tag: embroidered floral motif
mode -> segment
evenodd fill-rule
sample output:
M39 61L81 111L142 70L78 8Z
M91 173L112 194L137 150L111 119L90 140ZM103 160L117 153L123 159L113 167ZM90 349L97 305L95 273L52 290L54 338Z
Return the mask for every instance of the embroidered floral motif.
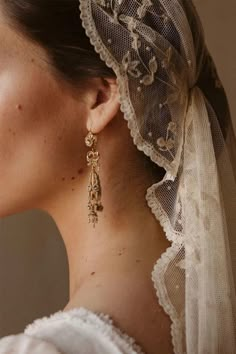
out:
M132 17L121 14L120 16L119 14L119 19L128 25L128 30L130 31L130 35L133 40L132 43L132 49L133 47L137 52L141 45L141 41L138 33L135 33L134 30L135 30L137 25L137 21Z
M140 62L137 60L131 60L131 54L129 50L124 57L122 61L123 67L125 70L127 72L132 76L136 78L140 77L142 75L141 71L136 67L138 66Z
M165 15L167 14L162 14L161 17L164 23L165 26L169 21L170 20L169 16Z
M132 46L132 48L136 50L137 52L138 50L141 46L141 41L138 34L132 33L132 35L131 35L133 39Z
M132 17L126 16L122 14L119 16L119 20L120 20L127 24L130 35L133 41L131 47L136 51L138 56L140 57L139 55L139 50L141 46L141 40L139 34L134 32L136 30L137 24L137 20ZM156 57L154 55L149 61L149 70L147 67L148 73L149 74L145 74L140 82L141 83L147 86L147 85L151 85L154 81L155 80L155 76L154 76L158 69L158 65ZM132 69L132 65L135 65L135 69L138 64L142 62L142 59L140 58L140 61L134 61L131 63L131 70L128 71L130 72L132 76L136 77L140 77L142 73L139 70L137 76L137 72L133 76ZM127 69L127 58L129 62L129 53L128 53L124 56L122 64L123 63L125 67L125 69ZM150 46L148 49L149 49L150 52Z
M104 7L108 7L108 3L107 0L96 0L96 3L100 6Z
M158 64L156 58L157 57L153 57L149 62L149 64L150 74L145 75L142 80L142 83L145 85L151 85L154 81L154 74L157 72L158 68Z
M185 259L184 259L180 261L175 265L181 269L185 270Z
M175 143L176 129L176 123L174 122L170 122L168 125L166 137L166 139L163 138L165 137L160 137L157 141L158 146L160 147L159 150L164 151L168 151L174 159L174 156L171 151L174 147ZM171 132L174 136L174 138L169 137L170 133Z
M162 60L162 64L161 64L163 68L168 68L171 61L172 55L173 52L172 47L169 47L166 52L165 55L165 59Z
M147 11L149 7L153 5L152 1L150 0L145 0L147 1L143 1L143 3L137 10L137 14L140 19L144 17L145 16Z

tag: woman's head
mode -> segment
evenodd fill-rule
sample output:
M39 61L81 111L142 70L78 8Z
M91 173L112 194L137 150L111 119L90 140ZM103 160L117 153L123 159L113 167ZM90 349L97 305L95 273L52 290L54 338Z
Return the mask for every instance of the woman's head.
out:
M9 1L0 1L0 40L1 44L0 63L1 68L0 73L0 163L1 169L0 188L1 192L0 215L4 216L31 208L43 207L47 200L67 189L72 194L83 180L85 192L90 169L87 167L86 156L88 150L84 141L89 128L98 135L98 148L103 164L101 172L105 172L105 162L111 167L111 161L116 161L126 151L130 166L136 166L134 155L138 157L143 166L155 173L162 171L134 146L126 123L120 111L119 95L114 72L103 63L94 51L82 28L78 11L78 1L13 0Z
M68 179L72 181L78 177L83 178L83 172L86 167L86 148L83 139L87 133L88 128L92 126L94 133L99 133L106 127L115 128L112 142L119 141L118 127L123 132L122 141L129 140L129 148L133 145L125 121L113 117L120 117L116 77L112 69L107 67L94 50L80 22L79 0L1 0L0 5L0 39L1 43L0 108L2 142L1 167L3 174L2 183L9 186L14 196L18 193L25 203L24 207L33 205L38 206L36 200L46 198ZM151 169L158 177L165 172L149 160L144 154L137 151L141 160L146 161ZM113 155L113 160L120 155L120 149L113 147L110 141L109 149ZM11 188L10 179L14 181L15 187ZM8 202L12 205L11 198L7 197ZM173 30L168 34L173 37ZM26 200L28 195L30 200Z
M50 198L52 194L59 193L65 188L72 192L78 180L85 178L83 173L86 169L86 154L88 150L83 140L91 126L95 133L99 133L119 112L119 106L116 82L114 78L103 80L98 74L90 78L88 73L84 76L89 80L79 87L72 86L69 82L51 70L50 57L47 50L47 45L29 39L31 32L28 28L27 36L18 22L10 14L11 10L16 16L17 7L21 3L26 18L30 6L33 12L28 15L34 24L39 21L40 13L34 17L34 1L25 2L13 1L0 2L0 40L1 44L0 65L0 161L1 170L0 187L1 192L0 215L2 216L39 206L41 201ZM67 69L71 67L69 61L73 54L68 54L68 59L62 59L58 62L68 61L64 64ZM43 31L44 25L42 22L38 31ZM45 33L51 38L49 28ZM72 72L65 77L73 77ZM43 13L43 0L40 8ZM62 40L55 37L54 42ZM53 46L49 39L49 48ZM58 12L62 8L58 5ZM51 68L56 67L55 62ZM67 44L71 44L69 38ZM84 66L86 61L82 61ZM62 69L59 73L63 73Z

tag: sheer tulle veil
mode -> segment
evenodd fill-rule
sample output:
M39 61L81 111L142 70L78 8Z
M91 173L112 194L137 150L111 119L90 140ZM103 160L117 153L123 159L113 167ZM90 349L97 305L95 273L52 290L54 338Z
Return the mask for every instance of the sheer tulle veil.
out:
M166 170L164 177L148 188L146 198L148 206L162 226L171 245L156 263L151 275L158 300L172 320L171 333L175 353L202 354L223 354L236 353L236 298L235 294L236 274L236 220L235 216L236 198L236 143L227 100L213 61L206 47L203 29L195 8L190 0L80 0L78 5L83 26L95 50L110 68L114 70L119 86L121 109L127 122L134 145L155 163Z

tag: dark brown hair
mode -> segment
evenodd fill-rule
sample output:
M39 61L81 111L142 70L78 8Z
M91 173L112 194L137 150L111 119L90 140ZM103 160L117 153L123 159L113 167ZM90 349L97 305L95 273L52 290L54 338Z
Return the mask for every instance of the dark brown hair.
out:
M13 25L17 25L24 34L29 38L42 46L47 52L51 61L52 69L56 69L57 73L67 81L76 86L85 79L96 77L115 77L115 74L111 68L108 68L95 51L83 29L80 18L79 0L5 0L3 10Z

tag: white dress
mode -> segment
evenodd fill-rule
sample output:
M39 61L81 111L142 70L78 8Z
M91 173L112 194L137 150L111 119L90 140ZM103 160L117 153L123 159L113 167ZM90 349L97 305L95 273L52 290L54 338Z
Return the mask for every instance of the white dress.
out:
M122 354L145 354L141 347L137 343L134 338L129 336L114 325L111 317L107 314L94 312L83 307L79 307L65 311L59 311L47 317L40 318L27 325L22 333L7 336L0 339L0 354Z

